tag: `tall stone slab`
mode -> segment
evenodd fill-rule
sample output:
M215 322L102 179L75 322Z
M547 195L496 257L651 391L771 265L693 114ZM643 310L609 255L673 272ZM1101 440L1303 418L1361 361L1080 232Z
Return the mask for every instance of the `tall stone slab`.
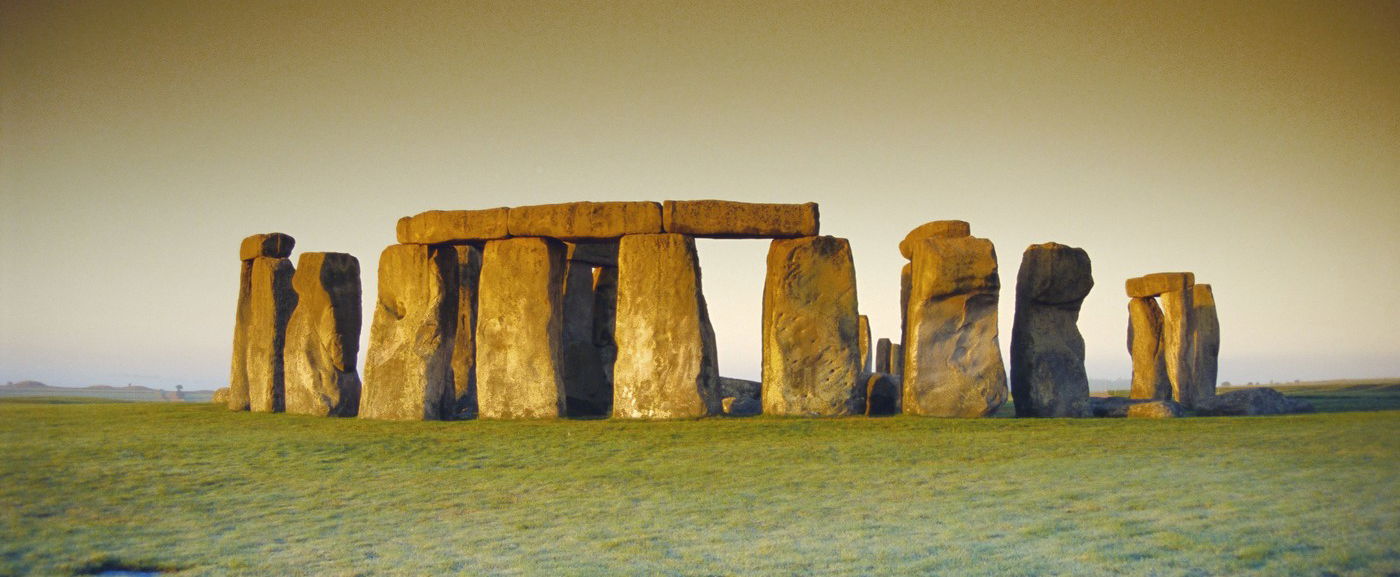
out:
M564 320L563 285L566 271L565 248L562 243L548 238L522 237L488 242L483 256L477 323L477 394L479 417L490 419L556 418L566 415L562 336Z
M989 240L971 237L924 239L913 246L912 288L908 310L907 339L904 343L903 392L903 411L907 414L948 417L982 417L994 413L1008 397L1006 375L998 343L997 309L1000 284L994 247Z
M902 344L892 344L890 352L890 374L902 379L904 372L904 348Z
M381 254L378 271L378 293L365 363L360 418L410 420L436 420L450 417L453 411L448 402L454 389L451 364L454 346L458 306L457 283L457 255L454 247L403 244L388 246Z
M591 264L577 260L567 260L563 299L564 317L562 330L564 369L563 375L566 398L566 411L569 416L601 416L608 415L613 398L612 385L604 368L602 352L595 342L595 313L594 268Z
M899 344L907 342L908 338L906 332L908 324L908 311L910 295L912 291L912 277L913 265L912 262L904 265L901 270L900 289L901 287L900 300L900 337Z
M246 369L248 380L249 409L255 412L282 412L285 406L284 352L287 324L297 302L297 296L292 286L292 279L295 271L291 261L285 258L257 257L252 260L249 327L246 334L248 347Z
M1173 400L1172 388L1166 371L1165 350L1162 337L1163 315L1155 299L1151 297L1130 298L1129 306L1128 347L1132 360L1133 371L1130 398L1152 400Z
M240 281L235 320L231 369L226 404L229 410L244 411L250 409L247 367L248 341L248 333L251 321L252 275L252 260L242 260L240 264Z
M594 269L594 283L593 288L594 298L594 343L602 360L607 382L611 384L614 380L614 366L617 355L617 345L614 337L617 305L618 271L617 266L601 266Z
M882 338L877 341L875 349L874 372L889 374L891 373L891 350L892 344L890 340L886 338Z
M476 339L475 332L477 324L479 280L482 263L481 249L468 245L452 246L455 253L457 281L457 293L456 318L451 363L453 386L450 390L451 398L444 406L449 408L454 417L463 419L475 417L477 410L476 387Z
M858 340L861 372L871 372L872 368L872 347L869 320L867 315L858 315Z
M618 349L615 367L613 417L633 419L665 419L701 417L720 413L716 345L701 286L701 273L693 238L678 234L629 235L622 238L619 253L616 323L615 337Z
M865 383L859 380L860 358L856 284L853 260L848 242L844 239L826 236L772 241L768 255L763 307L762 412L767 415L816 416L859 415L865 410Z
M1093 286L1090 258L1084 250L1055 243L1028 246L1023 256L1017 282L1015 315L1012 334L1010 378L1016 416L1021 417L1091 417L1088 379L1084 364L1085 344L1077 325L1082 302Z
M793 204L768 204L713 200L665 201L662 211L663 225L665 232L683 234L695 237L724 238L793 238L819 235L819 212L817 203Z
M288 323L284 355L286 399L286 412L322 416L356 416L359 407L361 383L357 370L357 358L362 320L360 267L356 257L342 253L313 252L300 254L292 283L297 295L297 305Z
M1193 290L1189 287L1182 290L1163 293L1158 298L1163 314L1163 347L1167 374L1172 386L1174 400L1188 408L1195 408L1197 384L1194 371L1195 355L1192 336L1194 330L1193 313Z
M1198 284L1193 286L1193 295L1192 299L1194 328L1193 337L1193 350L1195 354L1194 375L1197 382L1195 397L1198 404L1205 399L1215 398L1218 373L1218 360L1220 341L1220 329L1212 287L1208 284Z

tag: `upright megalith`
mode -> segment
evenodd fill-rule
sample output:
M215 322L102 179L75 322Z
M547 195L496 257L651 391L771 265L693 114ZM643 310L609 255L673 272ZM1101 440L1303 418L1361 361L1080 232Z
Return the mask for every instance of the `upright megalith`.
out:
M1194 284L1194 274L1187 272L1170 272L1153 274L1126 280L1125 289L1130 298L1148 298L1157 297L1162 313L1161 342L1166 373L1172 389L1173 399L1188 408L1194 407L1196 384L1193 367L1196 359L1192 346L1193 321L1192 288Z
M226 405L230 410L239 411L250 410L247 367L248 333L251 321L252 275L252 260L242 260L240 264L239 292L236 308L232 357L228 391L226 395Z
M451 398L444 406L455 418L470 418L476 415L476 335L479 280L482 263L481 249L470 245L457 245L452 247L455 253L457 298L455 327L451 363L453 386L450 390Z
M618 282L618 270L616 266L599 266L594 269L593 289L594 299L593 311L594 317L593 327L594 341L602 361L607 382L612 383L614 379L614 366L617 355L617 347L614 334L615 330Z
M569 241L583 241L614 240L626 234L645 234L662 232L661 206L654 202L574 202L570 203L516 207L509 208L508 219L508 231L511 236L549 237Z
M903 344L903 411L907 414L949 417L980 417L992 414L1005 402L1007 395L1006 375L998 343L997 308L1000 285L995 250L990 240L971 237L932 237L913 243L912 287L908 307L907 339Z
M1218 373L1218 359L1220 340L1220 329L1212 287L1208 284L1195 284L1192 298L1194 330L1192 347L1195 355L1194 376L1196 380L1195 397L1198 404L1203 400L1215 398Z
M713 200L667 201L663 204L662 218L664 231L698 237L721 238L794 238L812 236L819 234L819 212L817 203L793 204L768 204Z
M874 357L874 372L884 373L888 374L892 373L891 368L892 342L886 338L881 338L876 342Z
M499 239L507 237L508 208L492 208L480 210L431 210L409 217L403 217L397 222L396 233L398 242L404 244L436 244L474 242Z
M865 407L865 383L859 381L860 355L855 271L848 241L842 238L819 236L772 241L768 255L763 305L762 338L762 406L765 415L793 415L834 416L863 414Z
M284 351L286 412L322 416L356 416L360 403L361 384L357 369L357 359L361 326L361 286L359 262L354 256L342 253L313 252L300 254L292 283L297 295L297 303L288 323Z
M297 295L292 286L292 278L295 271L290 259L275 257L258 257L252 260L249 328L246 335L248 347L246 361L249 407L254 412L282 412L285 406L284 352L287 324L297 303Z
M872 347L869 320L867 315L858 315L858 340L860 364L861 371L866 372L870 372L872 368Z
M380 257L378 273L378 294L365 362L362 398L359 414L360 418L406 420L432 420L450 417L453 411L448 402L454 389L451 366L458 309L457 254L453 247L409 244L387 246Z
M586 261L571 259L567 260L563 291L564 320L562 330L563 352L563 371L567 414L571 416L599 416L608 414L613 399L612 384L604 364L604 352L595 342L596 307L598 303L595 287L595 267Z
M678 234L628 235L622 238L618 258L618 281L615 337L618 349L614 373L612 415L617 418L644 419L691 418L717 414L721 411L715 340L701 286L701 274L693 238Z
M563 284L566 271L566 248L556 240L534 237L521 237L488 242L483 255L476 336L477 356L477 397L479 417L493 419L555 418L566 415L562 336L564 319Z
M1166 372L1165 351L1162 340L1163 315L1156 301L1149 296L1130 299L1129 306L1128 347L1132 361L1132 382L1129 396L1133 399L1156 400L1169 400L1173 398L1171 384Z
M1084 366L1085 344L1077 325L1082 302L1093 286L1090 258L1084 250L1055 243L1028 246L1023 256L1017 279L1015 316L1012 331L1010 377L1016 415L1020 417L1090 417L1088 377Z

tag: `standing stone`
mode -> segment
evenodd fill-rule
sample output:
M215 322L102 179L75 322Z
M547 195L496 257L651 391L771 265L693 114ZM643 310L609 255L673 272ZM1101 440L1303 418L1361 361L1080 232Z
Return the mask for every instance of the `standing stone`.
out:
M252 260L243 260L240 265L240 281L235 321L233 350L228 392L226 402L228 409L235 411L244 411L250 408L247 367L248 341L248 333L251 321Z
M1015 410L1017 417L1087 417L1091 415L1088 379L1084 364L1085 344L1077 325L1082 302L1093 286L1090 258L1084 250L1054 243L1028 246L1023 257L1017 279L1015 315L1012 334L1010 378Z
M455 253L457 280L457 294L456 317L453 348L450 365L452 370L453 386L451 390L451 399L445 405L456 418L470 418L475 416L477 411L476 386L476 335L479 280L482 263L481 250L473 246L461 245L452 247Z
M1164 355L1167 373L1171 384L1175 400L1187 408L1194 408L1195 404L1197 383L1194 374L1195 353L1193 347L1193 316L1192 289L1188 287L1182 290L1164 293L1159 298L1163 313L1163 335Z
M992 414L1005 402L1008 393L1005 371L998 342L997 309L1000 284L994 247L990 240L972 237L924 239L913 247L912 289L908 309L907 339L904 343L903 409L906 414L951 417L982 417Z
M1195 355L1194 371L1197 383L1195 394L1198 404L1201 400L1215 398L1218 373L1218 358L1220 341L1219 324L1212 288L1209 284L1198 284L1193 286L1193 319L1194 323L1193 348Z
M284 348L288 321L297 303L297 296L292 286L294 267L287 258L258 257L252 260L249 327L247 333L248 352L247 358L248 393L250 410L257 412L282 412L285 406L284 367Z
M349 254L314 252L300 255L292 282L297 294L297 305L289 320L284 351L286 398L286 412L323 416L356 416L359 407L361 384L356 368L361 324L361 287L359 261Z
M892 344L890 340L886 338L882 338L877 341L875 349L875 372L891 374L891 350Z
M617 347L614 336L617 302L618 271L616 266L601 266L594 269L593 292L595 297L593 309L594 315L593 329L594 333L593 343L598 349L603 365L606 381L611 384L614 380L614 366L617 355Z
M828 236L773 241L768 254L763 306L762 389L763 413L767 415L799 415L834 416L863 414L865 407L865 383L859 380L860 365L856 283L853 261L847 240Z
M727 238L793 238L819 235L819 212L817 203L795 204L767 204L714 200L666 201L662 210L663 226L666 232L684 234L694 237Z
M493 419L557 418L566 415L566 399L564 385L562 335L564 315L563 290L566 263L564 244L551 239L532 237L523 237L487 242L480 279L477 333L477 390L479 417Z
M378 275L378 294L366 357L360 418L411 420L435 420L449 417L454 409L446 404L454 387L451 368L458 308L456 254L454 247L403 244L388 246L380 256Z
M867 315L858 315L858 342L861 372L870 372L872 368L872 347L869 320Z
M616 325L615 336L618 352L615 368L613 416L618 418L649 419L696 418L721 412L715 340L702 291L701 274L693 238L676 234L651 235L630 235L622 238L619 253Z
M612 387L604 369L601 351L595 344L594 324L596 295L594 288L595 277L592 264L570 259L566 265L563 302L564 316L562 332L564 359L564 381L567 414L571 416L596 416L607 415L612 401Z
M901 274L900 285L901 289L900 296L900 344L904 343L908 341L907 329L908 323L908 315L910 295L912 290L912 277L913 265L912 262L904 265L901 270Z
M1129 306L1128 348L1132 358L1133 372L1130 399L1172 400L1172 388L1167 375L1162 337L1163 320L1161 311L1153 297L1131 298Z
M904 367L904 348L902 344L892 344L890 351L890 374L902 378Z

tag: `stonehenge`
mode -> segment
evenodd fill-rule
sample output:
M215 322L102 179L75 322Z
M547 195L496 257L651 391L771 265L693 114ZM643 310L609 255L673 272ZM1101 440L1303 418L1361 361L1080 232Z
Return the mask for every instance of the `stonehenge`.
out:
M377 291L362 372L356 371L362 316L359 260L349 254L302 252L295 268L290 259L295 240L283 233L254 234L242 240L229 386L220 399L229 409L394 420L587 418L676 419L751 415L821 417L900 415L990 417L1012 396L1017 417L1174 416L1247 412L1227 404L1237 397L1215 396L1220 335L1213 291L1190 273L1158 273L1126 280L1129 303L1128 345L1133 367L1131 398L1089 397L1083 338L1077 326L1081 306L1094 285L1088 252L1053 242L1028 246L1018 269L1009 374L999 348L998 310L1001 285L996 252L991 240L973 237L967 221L931 221L909 231L900 244L899 338L876 338L858 302L854 259L847 239L821 235L818 205L697 200L654 202L582 202L469 210L431 210L400 218L378 264ZM721 377L695 239L767 239L769 243L762 300L760 381Z

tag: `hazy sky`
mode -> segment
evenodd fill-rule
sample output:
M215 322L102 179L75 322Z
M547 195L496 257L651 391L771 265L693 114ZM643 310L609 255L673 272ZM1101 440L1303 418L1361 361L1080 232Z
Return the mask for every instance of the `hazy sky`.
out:
M0 380L36 379L59 385L134 383L207 388L226 385L238 278L237 243L249 233L287 231L301 250L352 252L365 270L366 338L379 252L393 241L396 218L429 209L461 209L585 200L721 198L757 202L820 202L823 233L850 238L857 264L859 299L877 337L898 335L899 239L926 220L963 219L996 244L1002 270L1002 347L1009 345L1016 272L1025 246L1049 240L1086 248L1098 282L1081 313L1091 378L1127 378L1125 277L1187 269L1214 286L1222 327L1222 381L1400 376L1400 2L1112 2L795 3L145 2L0 2ZM703 280L719 340L722 374L756 378L765 241L701 241Z

